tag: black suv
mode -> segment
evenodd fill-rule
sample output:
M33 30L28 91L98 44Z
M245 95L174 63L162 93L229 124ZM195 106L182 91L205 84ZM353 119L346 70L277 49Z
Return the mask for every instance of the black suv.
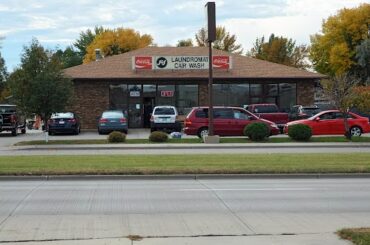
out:
M18 113L15 105L4 104L0 104L0 132L5 131L10 131L14 137L18 134L18 130L20 130L22 134L26 133L26 122L25 117L21 115L23 114Z

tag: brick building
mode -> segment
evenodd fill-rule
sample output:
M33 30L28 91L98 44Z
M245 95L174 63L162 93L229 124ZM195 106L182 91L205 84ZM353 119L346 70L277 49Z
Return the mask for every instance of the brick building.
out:
M123 110L128 116L129 128L147 127L151 109L156 105L173 105L177 107L180 114L184 115L194 106L207 105L208 81L208 48L202 47L149 47L109 57L98 61L69 68L65 70L65 74L73 79L74 85L74 97L73 106L69 109L81 116L82 128L96 129L96 119L104 110L113 109ZM287 111L294 104L310 105L314 103L314 86L323 76L319 74L306 71L295 68L217 50L213 51L214 82L213 91L214 105L229 106L242 106L254 103L276 103L282 110Z

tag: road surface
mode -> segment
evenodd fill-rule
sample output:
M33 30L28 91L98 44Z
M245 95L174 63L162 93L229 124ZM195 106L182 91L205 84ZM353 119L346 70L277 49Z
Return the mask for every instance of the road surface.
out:
M125 237L131 235L139 235L145 239L134 244L247 244L313 244L350 244L340 240L332 233L344 227L363 227L370 226L370 178L344 178L342 179L222 179L126 180L31 180L0 181L0 242L26 242L22 244L104 244L130 244Z

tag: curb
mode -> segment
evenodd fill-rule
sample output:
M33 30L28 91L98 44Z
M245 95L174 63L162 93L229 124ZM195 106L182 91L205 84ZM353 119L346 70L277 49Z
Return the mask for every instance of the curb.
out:
M190 180L223 179L314 179L355 178L370 178L370 173L339 173L327 174L320 173L316 174L197 174L169 175L60 175L24 176L0 176L0 181L20 181L18 180L27 181L79 181L102 180Z

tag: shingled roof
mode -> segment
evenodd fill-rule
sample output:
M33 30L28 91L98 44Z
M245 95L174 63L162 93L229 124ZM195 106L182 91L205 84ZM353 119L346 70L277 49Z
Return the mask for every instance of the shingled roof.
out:
M208 77L208 70L142 70L132 70L132 56L208 56L208 47L147 47L122 54L107 57L99 61L93 62L72 67L64 70L65 74L73 79L138 79L142 78L165 79L181 79L202 78L204 79ZM321 74L310 72L296 68L274 63L252 58L240 55L227 53L227 52L214 49L213 52L214 55L227 55L232 56L232 69L228 70L214 70L214 78L245 78L252 79L259 78L264 79L269 78L318 79L326 77Z

